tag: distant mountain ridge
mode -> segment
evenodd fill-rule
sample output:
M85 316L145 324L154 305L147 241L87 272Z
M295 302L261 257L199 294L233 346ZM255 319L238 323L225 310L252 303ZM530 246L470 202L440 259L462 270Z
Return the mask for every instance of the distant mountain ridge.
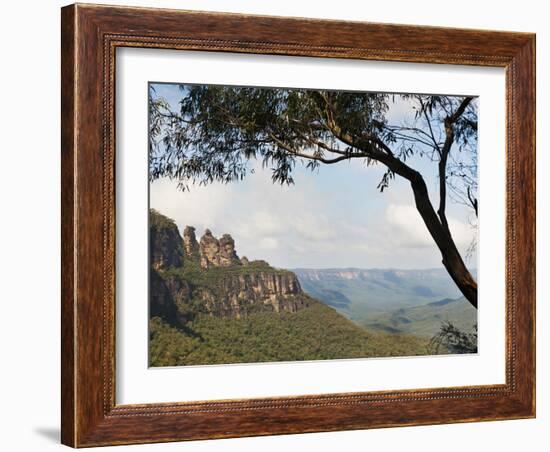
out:
M407 308L439 301L446 298L453 299L458 299L462 295L444 268L413 270L385 269L338 268L316 269L297 268L291 270L297 275L302 287L307 293L333 307L349 318L361 324L368 318L374 314L394 311L401 308Z

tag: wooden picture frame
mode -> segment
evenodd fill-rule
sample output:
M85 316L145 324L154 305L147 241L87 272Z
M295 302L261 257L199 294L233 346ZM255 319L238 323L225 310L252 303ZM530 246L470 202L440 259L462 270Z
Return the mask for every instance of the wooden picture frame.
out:
M461 422L527 418L535 417L535 38L533 34L289 18L75 4L62 8L62 421L62 443L75 447L187 440ZM115 402L115 111L115 50L119 47L135 47L338 58L501 67L506 73L506 383L499 385L336 394L309 396L119 406Z

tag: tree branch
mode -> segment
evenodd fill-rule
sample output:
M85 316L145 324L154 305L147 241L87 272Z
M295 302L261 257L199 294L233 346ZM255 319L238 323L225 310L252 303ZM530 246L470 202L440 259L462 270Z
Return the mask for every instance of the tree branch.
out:
M470 96L471 97L465 97L458 108L450 118L450 121L454 124L460 117L464 112L467 107L471 102L474 98Z
M474 210L476 217L478 217L478 202L477 198L473 197L471 193L470 187L468 185L467 189L467 193L468 199L472 206Z
M276 137L273 133L269 132L268 135L277 145L291 154L300 157L321 162L325 164L333 164L338 162L344 160L348 159L352 157L351 155L342 155L338 157L331 159L327 159L319 155L313 155L302 152L293 147ZM353 157L365 157L358 154L354 154Z
M450 235L450 230L449 228L445 210L446 210L446 169L448 157L454 138L454 134L453 127L448 118L445 121L446 140L440 151L440 160L438 165L439 177L439 202L438 215L443 226Z
M429 118L426 110L422 101L423 100L420 100L422 108L423 113L425 117L433 143L436 150L441 154L441 150L438 143L436 139L432 128L430 119Z
M443 146L440 151L440 159L438 167L439 173L439 193L440 199L438 211L438 215L442 224L449 235L451 235L446 216L446 198L447 194L446 171L448 157L455 137L454 126L456 122L464 112L474 97L465 97L455 112L451 115L446 117L444 123L446 138Z

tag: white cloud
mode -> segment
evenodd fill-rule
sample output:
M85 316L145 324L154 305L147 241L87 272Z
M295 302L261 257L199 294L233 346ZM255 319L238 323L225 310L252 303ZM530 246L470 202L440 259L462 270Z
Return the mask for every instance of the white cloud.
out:
M412 202L408 187L400 188L398 184L382 196L374 190L341 188L339 178L327 179L321 185L317 181L318 176L303 172L297 172L296 186L281 186L272 183L268 173L259 169L242 182L226 185L215 183L205 187L192 186L189 192L176 191L176 183L166 180L153 182L150 189L151 207L174 219L181 231L186 225L195 225L199 238L207 226L218 237L227 232L235 238L238 255L245 255L250 259L263 259L278 267L373 267L422 268L438 266L441 260L439 253ZM450 217L450 225L460 248L469 243L473 234L468 225ZM360 181L365 177L361 170L350 175Z
M413 248L434 247L434 243L420 215L414 206L410 205L402 205L390 204L386 210L386 218L391 229L392 237L398 245ZM464 248L469 245L473 237L474 232L469 225L452 217L448 217L449 227L456 244L460 248Z
M265 237L260 240L259 244L260 248L267 250L273 250L277 249L279 245L279 241L275 238L271 237Z
M386 117L391 125L401 124L408 121L413 119L415 111L413 109L414 103L409 99L404 99L400 96L396 96L390 100L388 104L389 108Z
M386 210L386 218L389 224L391 231L391 238L401 245L413 248L431 246L433 241L417 210L413 206L407 205L402 205L390 204Z
M198 233L207 227L215 228L224 224L219 224L221 217L231 199L232 187L219 184L213 184L209 186L192 186L190 191L183 192L177 188L177 183L166 179L155 181L150 187L150 205L165 215L175 220L181 230L187 225L192 225L196 227Z

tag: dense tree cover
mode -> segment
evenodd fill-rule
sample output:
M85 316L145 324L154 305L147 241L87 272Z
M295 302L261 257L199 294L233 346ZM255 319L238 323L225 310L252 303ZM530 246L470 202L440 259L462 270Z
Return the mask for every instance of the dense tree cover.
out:
M150 320L150 366L167 366L257 362L314 360L392 356L410 356L427 354L427 340L413 336L369 332L346 319L331 308L315 300L310 306L295 313L258 312L241 319L218 318L205 315L200 315L186 325L186 331L170 326L158 317Z
M387 190L396 174L410 182L417 209L441 254L443 264L461 291L471 304L477 307L477 283L467 268L457 248L448 223L446 209L449 190L454 200L468 204L477 214L477 106L473 97L417 95L393 95L411 103L415 109L415 122L409 125L388 123L387 114L392 95L374 93L340 92L323 90L277 89L196 85L182 86L182 97L177 110L173 111L168 103L151 92L149 107L150 116L149 171L151 180L168 177L178 180L183 190L191 183L207 184L215 181L230 182L242 179L251 170L250 161L257 158L270 170L273 183L293 184L292 174L297 162L303 162L310 170L352 159L362 159L368 165L383 165L386 170L378 186L381 191ZM410 164L412 156L424 158L435 164L439 175L438 205L436 209L430 198L424 176Z

